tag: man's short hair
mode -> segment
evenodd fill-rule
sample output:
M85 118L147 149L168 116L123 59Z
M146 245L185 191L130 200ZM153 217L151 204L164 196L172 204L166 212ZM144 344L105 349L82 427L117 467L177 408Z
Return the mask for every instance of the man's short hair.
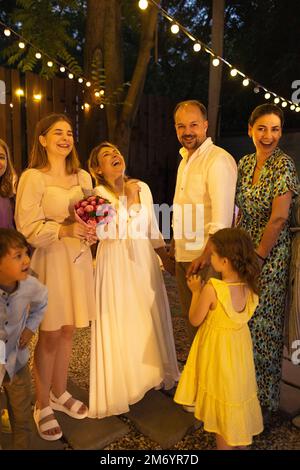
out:
M182 101L177 104L174 110L174 114L173 115L175 121L175 117L177 110L183 106L190 105L195 106L199 109L202 114L204 119L207 120L207 110L205 106L200 101L196 100L184 100L186 101Z
M25 237L21 233L14 229L8 228L0 228L0 260L7 255L10 249L15 248L26 248L30 252L30 246L27 241Z

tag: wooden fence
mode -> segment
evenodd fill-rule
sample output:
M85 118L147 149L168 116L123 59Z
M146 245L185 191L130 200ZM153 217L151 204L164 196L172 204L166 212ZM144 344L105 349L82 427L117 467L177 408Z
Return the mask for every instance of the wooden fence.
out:
M35 126L39 119L50 112L67 113L71 118L74 124L76 145L84 167L90 151L93 146L106 139L105 112L99 109L92 108L88 111L80 109L83 102L83 86L74 80L59 78L48 80L30 72L23 74L16 70L0 67L0 80L5 82L6 104L0 104L0 137L7 142L11 150L15 167L19 174L27 166L29 153L32 143ZM128 173L145 181L151 186L155 202L171 202L173 196L177 167L178 144L175 133L172 116L174 105L168 98L144 95L133 127L128 164ZM24 91L24 97L17 96L15 91L21 87ZM41 94L42 98L39 102L34 100L34 94Z

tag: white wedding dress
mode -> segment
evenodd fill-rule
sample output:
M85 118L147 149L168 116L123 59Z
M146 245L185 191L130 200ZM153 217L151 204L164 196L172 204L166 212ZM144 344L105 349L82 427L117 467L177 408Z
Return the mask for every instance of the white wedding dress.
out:
M91 333L90 382L89 416L97 418L129 412L129 406L141 400L146 392L152 388L172 388L179 377L169 305L158 258L154 249L165 245L158 228L152 205L152 197L149 187L140 181L140 199L144 211L136 212L130 218L127 212L112 193L102 186L95 188L96 193L108 199L120 214L120 208L126 215L126 223L116 239L107 238L100 241L97 252L95 286L97 319L92 322ZM143 237L138 239L128 238L121 239L125 232L133 224L142 231ZM143 212L148 214L148 225L140 219ZM151 231L156 235L156 239L149 239Z

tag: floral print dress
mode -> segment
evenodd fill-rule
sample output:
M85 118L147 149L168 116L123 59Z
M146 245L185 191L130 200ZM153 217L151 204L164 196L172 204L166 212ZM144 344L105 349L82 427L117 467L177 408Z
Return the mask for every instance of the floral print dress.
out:
M260 278L260 300L254 315L249 324L253 341L254 355L260 403L273 412L278 408L280 387L285 303L287 290L291 243L291 234L289 228L290 221L289 217L268 257L263 265ZM249 233L256 248L259 244L272 212L272 204L275 197L283 195L291 190L295 197L298 193L298 187L299 183L295 165L291 157L284 153L277 147L264 164L257 182L252 184L253 176L256 164L256 153L244 156L240 161L238 167L238 176L236 196L236 203L242 213L238 225Z

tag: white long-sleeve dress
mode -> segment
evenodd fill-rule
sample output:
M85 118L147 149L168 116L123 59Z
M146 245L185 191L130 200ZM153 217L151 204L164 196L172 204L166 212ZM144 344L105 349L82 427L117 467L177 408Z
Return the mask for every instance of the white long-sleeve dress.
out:
M125 215L122 228L120 222L117 226L118 233L116 238L111 234L100 241L97 252L95 280L96 310L96 320L92 322L91 335L90 386L89 416L100 418L127 412L130 405L139 401L149 389L156 387L171 388L179 378L169 305L158 258L154 249L165 245L158 228L153 208L152 196L149 187L140 181L140 196L142 211L129 215L123 205L112 193L102 186L96 187L96 193L110 200L119 213L121 209ZM135 228L140 234L140 238L126 236L126 231Z

